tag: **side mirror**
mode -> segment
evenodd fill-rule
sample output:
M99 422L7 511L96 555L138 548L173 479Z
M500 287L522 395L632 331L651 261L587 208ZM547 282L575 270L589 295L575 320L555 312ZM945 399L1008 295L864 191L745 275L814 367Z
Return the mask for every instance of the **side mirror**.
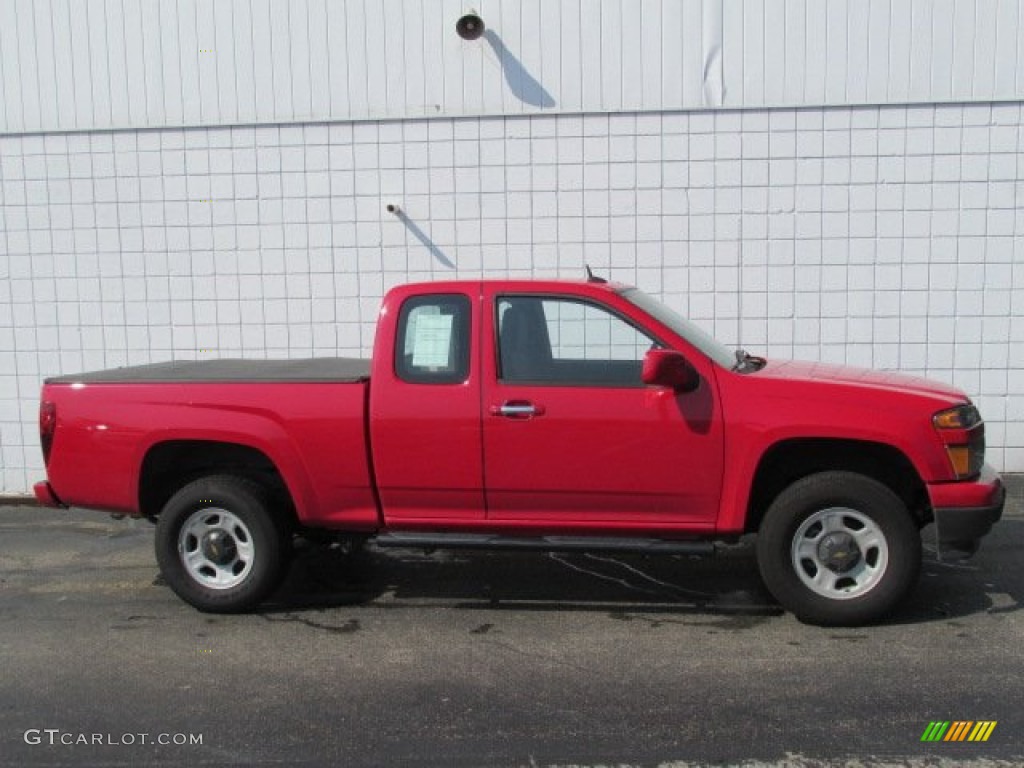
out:
M644 384L656 386L669 387L679 392L691 392L697 389L700 383L700 377L696 370L681 353L674 350L660 349L652 349L647 352L644 358L641 377Z

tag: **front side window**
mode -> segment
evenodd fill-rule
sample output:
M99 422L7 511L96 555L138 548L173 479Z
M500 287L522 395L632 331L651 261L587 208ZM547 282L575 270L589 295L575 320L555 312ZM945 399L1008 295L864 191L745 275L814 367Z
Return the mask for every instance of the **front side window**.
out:
M395 369L399 378L410 383L427 384L443 384L460 383L466 380L469 370L469 322L471 311L468 297L456 294L414 297L409 299L401 307L396 352Z
M500 297L497 306L498 317L500 378L507 382L593 386L641 386L641 366L646 351L657 344L655 340L606 308L587 302L566 298L520 297Z

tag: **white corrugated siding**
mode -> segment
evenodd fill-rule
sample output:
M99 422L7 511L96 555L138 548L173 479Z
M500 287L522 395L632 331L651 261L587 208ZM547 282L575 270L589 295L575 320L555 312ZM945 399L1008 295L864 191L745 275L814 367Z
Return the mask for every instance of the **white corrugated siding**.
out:
M1023 0L592 0L284 0L0 0L0 133L561 112L592 112L998 101L1024 98ZM467 44L454 33L455 22L473 4L490 30L484 39Z

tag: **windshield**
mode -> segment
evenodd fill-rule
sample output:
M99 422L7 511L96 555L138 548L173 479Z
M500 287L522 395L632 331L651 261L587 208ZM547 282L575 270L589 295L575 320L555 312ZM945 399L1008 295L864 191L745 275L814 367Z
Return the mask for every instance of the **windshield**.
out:
M688 341L706 355L723 367L730 369L736 364L736 356L734 352L716 340L701 328L652 297L635 288L629 288L621 291L620 295Z

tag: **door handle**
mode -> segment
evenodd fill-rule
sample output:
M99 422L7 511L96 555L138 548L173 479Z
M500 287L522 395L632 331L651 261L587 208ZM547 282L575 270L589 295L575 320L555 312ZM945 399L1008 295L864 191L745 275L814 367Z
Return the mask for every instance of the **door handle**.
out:
M490 415L516 419L528 419L542 415L546 412L544 406L539 405L526 401L508 401L500 405L492 405L490 409Z

